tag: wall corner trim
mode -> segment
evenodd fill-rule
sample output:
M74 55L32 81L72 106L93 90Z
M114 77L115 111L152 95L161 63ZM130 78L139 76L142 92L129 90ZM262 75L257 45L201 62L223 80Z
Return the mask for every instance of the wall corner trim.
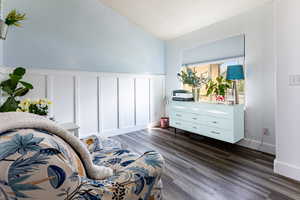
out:
M275 145L267 143L262 143L259 141L247 138L245 138L239 142L238 145L252 149L260 151L274 155L276 154L276 149Z
M277 159L275 159L274 164L274 172L283 176L294 179L295 180L300 181L300 167L287 163L280 161Z

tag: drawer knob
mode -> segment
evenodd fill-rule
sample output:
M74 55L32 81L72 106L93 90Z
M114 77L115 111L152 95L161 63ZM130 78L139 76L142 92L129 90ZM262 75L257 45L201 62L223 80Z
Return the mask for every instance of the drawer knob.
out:
M177 122L174 124L181 125L181 123Z
M219 122L215 121L212 121L213 124L217 124Z
M181 117L183 116L179 114L175 114L177 115L176 116Z
M211 133L216 134L222 134L220 132L212 131L211 132Z
M197 127L192 127L195 129L197 129Z
M197 120L197 118L192 118L193 120Z

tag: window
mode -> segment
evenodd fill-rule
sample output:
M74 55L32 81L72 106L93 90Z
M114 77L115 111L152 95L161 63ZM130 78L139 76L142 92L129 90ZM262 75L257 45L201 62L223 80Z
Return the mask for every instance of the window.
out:
M227 66L232 65L242 64L244 63L244 59L242 56L241 58L237 58L233 59L220 61L212 63L202 64L204 63L198 64L183 65L182 70L184 71L188 70L186 69L188 68L195 72L196 72L197 76L206 79L210 79L215 80L218 76L222 76L226 79ZM239 96L239 100L240 104L244 104L245 102L245 80L238 80L237 83L238 92ZM214 100L214 96L206 96L206 88L205 84L202 84L200 88L200 99L203 101L210 101ZM187 85L182 85L183 89L190 91L192 91L191 87ZM229 89L228 93L230 94L231 91Z

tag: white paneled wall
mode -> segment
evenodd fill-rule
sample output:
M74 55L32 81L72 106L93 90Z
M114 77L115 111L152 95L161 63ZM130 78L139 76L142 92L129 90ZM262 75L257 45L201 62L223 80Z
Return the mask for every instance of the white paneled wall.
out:
M101 126L101 132L109 132L116 131L118 128L118 81L117 77L106 75L100 78L100 99L101 108L100 106Z
M34 85L35 89L26 96L26 98L36 99L45 97L53 101L53 105L51 106L50 115L55 117L59 123L74 122L80 126L80 138L88 135L98 133L105 136L110 136L143 129L158 122L160 117L164 115L165 77L162 75L150 75L128 74L89 72L30 69L26 75L25 80L30 82ZM0 67L0 80L5 78L12 68L8 68Z
M165 95L165 79L161 77L152 77L154 78L150 79L150 120L153 121L159 121L160 117L165 114L165 102L166 104Z
M119 128L131 128L135 126L135 79L132 77L123 77L119 78Z
M97 76L87 75L83 75L78 77L77 82L78 87L77 93L80 95L76 95L78 100L77 109L78 113L77 111L78 124L80 124L82 132L81 136L84 136L84 134L93 133L98 132L99 128L99 115L98 108L99 108L98 104L99 100L98 95L98 82L99 80Z
M146 125L149 123L150 119L150 80L147 78L138 78L135 80L136 96L136 120L136 124L139 125Z
M39 96L41 98L46 98L47 94L46 93L47 91L45 90L47 82L47 76L43 75L37 75L31 74L33 75L26 75L24 79L25 81L30 82L33 86L34 84L34 90L31 91L26 97L31 99L37 97L35 96Z
M75 77L71 75L63 74L59 74L57 75L50 75L49 78L49 84L50 94L48 98L50 98L53 102L51 115L53 115L58 122L65 123L75 121L75 99Z

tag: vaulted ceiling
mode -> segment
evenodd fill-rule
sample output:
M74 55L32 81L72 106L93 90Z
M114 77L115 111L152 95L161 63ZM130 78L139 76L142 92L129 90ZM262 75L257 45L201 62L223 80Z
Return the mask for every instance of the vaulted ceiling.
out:
M142 27L147 31L162 39L168 40L193 31L239 14L246 11L273 0L99 0L122 15L128 17L130 21L131 21Z

